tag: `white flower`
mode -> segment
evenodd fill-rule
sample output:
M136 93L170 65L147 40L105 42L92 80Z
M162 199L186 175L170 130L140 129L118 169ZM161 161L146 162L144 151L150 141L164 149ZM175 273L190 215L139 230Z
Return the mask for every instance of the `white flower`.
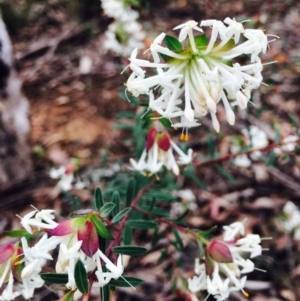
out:
M284 227L287 232L294 232L294 239L296 240L300 240L300 211L298 207L292 202L288 200L283 208L284 218L283 223Z
M102 0L102 6L103 10L106 15L115 19L113 23L109 25L108 29L105 34L106 39L104 41L103 46L106 50L110 50L120 55L125 56L129 55L133 49L137 48L142 49L144 46L144 40L146 35L142 28L141 24L138 23L137 20L139 16L138 12L133 10L121 0Z
M178 165L184 165L188 164L192 161L193 157L193 153L191 149L189 149L187 155L170 139L169 135L165 132L157 132L154 128L149 131L147 140L146 144L146 148L143 152L138 162L131 158L130 161L132 165L133 169L141 172L147 174L147 173L154 174L158 173L163 166L172 171L175 175L179 175L179 169ZM178 158L177 163L173 151L175 151L179 157Z
M75 277L74 273L75 265L77 261L80 256L80 250L82 243L82 241L78 241L76 233L72 233L63 237L63 241L61 242L60 247L58 258L56 265L56 272L59 273L67 273L68 275L68 281L66 285L66 287L72 290L76 289Z
M6 301L15 300L20 294L20 292L14 292L13 289L13 284L14 282L13 277L13 273L11 272L10 271L9 278L6 288L2 291L0 298L1 301Z
M292 135L287 135L282 141L283 145L281 147L282 150L288 152L293 152L297 144L296 141L299 140L299 137Z
M247 236L240 239L236 242L236 246L238 246L238 247L239 252L249 252L250 254L250 258L253 258L262 254L262 248L260 244L261 242L260 236L255 234L247 234Z
M100 250L98 250L94 257L96 257L97 265L97 269L95 273L95 274L99 282L94 284L99 287L103 287L105 285L112 279L117 279L122 276L124 269L122 262L122 258L120 254L118 258L116 265L112 263L108 257ZM103 271L100 259L104 261L106 268L110 271L108 272L103 272Z
M56 228L57 224L54 220L53 222L54 217L53 212L55 212L55 210L46 210L38 211L37 209L30 212L23 217L23 218L17 215L21 220L20 224L25 228L25 230L31 234L33 234L33 232L30 226L34 226L38 228L38 230L43 229L51 229Z
M234 240L237 235L245 235L244 222L236 222L234 223L233 223L228 226L223 226L224 231L225 229L223 236L224 241L230 241Z
M201 21L200 27L212 26L211 39L206 44L204 35L195 39L193 34L194 30L200 32L202 31L195 21L189 21L174 28L180 30L177 50L172 50L161 45L163 41L169 41L164 33L159 35L152 44L149 50L153 58L153 63L143 61L135 58L138 52L134 51L134 65L131 55L131 62L129 66L132 72L127 82L127 90L136 97L142 94L150 95L149 107L165 118L180 118L184 116L189 123L186 127L195 126L194 118L204 116L209 112L211 116L215 130L219 131L220 127L217 117L217 103L222 102L225 108L227 122L232 125L236 119L231 106L238 105L242 108L246 108L250 98L252 89L259 87L262 80L262 64L258 54L266 52L267 36L260 30L245 30L242 24L228 17L223 22L215 20ZM227 62L234 58L246 54L251 54L251 63L243 66L237 63ZM157 71L155 75L145 76L149 68ZM241 34L247 41L238 44ZM161 62L163 56L167 58L165 62ZM177 122L173 126L180 126Z
M51 260L53 259L49 252L56 248L56 246L60 243L61 239L57 237L50 237L49 239L47 234L44 234L40 240L33 247L29 247L27 241L24 237L21 238L23 253L24 251L24 257L20 262L25 262L25 266L21 274L21 278L26 278L35 273L37 274L40 273L42 268L45 264L47 260Z
M255 257L261 254L262 249L260 245L261 239L259 235L251 234L245 235L244 222L237 222L227 226L223 226L224 230L223 241L217 240L213 240L209 243L205 252L205 264L196 259L195 264L195 277L188 279L189 289L194 293L205 289L211 296L212 294L217 301L222 301L227 300L231 292L240 290L248 298L248 294L244 289L247 277L241 275L252 272L255 268L254 264L249 258L245 258L246 255L251 258ZM237 240L238 236L242 236L243 237Z
M53 168L50 171L50 177L54 179L60 179L57 185L62 191L68 191L72 189L72 183L74 179L74 174L69 169L64 166L62 166L57 169Z

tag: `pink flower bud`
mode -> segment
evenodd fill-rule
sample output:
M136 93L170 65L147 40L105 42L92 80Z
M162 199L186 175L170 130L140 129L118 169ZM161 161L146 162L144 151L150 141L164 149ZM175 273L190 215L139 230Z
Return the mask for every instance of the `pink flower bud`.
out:
M146 151L148 152L150 150L153 145L154 144L157 132L156 129L152 128L149 132L147 137L146 144Z
M76 217L78 218L73 218L65 220L61 222L53 229L48 229L47 232L48 234L56 236L63 236L75 232L79 231L77 230L84 226L86 219L87 218L81 217Z
M211 276L213 274L214 268L214 262L210 256L209 255L207 251L207 250L206 248L205 255L205 272L207 276Z
M222 263L229 263L233 262L233 258L229 248L224 242L217 240L213 240L209 245L207 248L207 252L212 259L217 262Z
M5 263L8 259L12 257L16 251L16 249L14 245L12 244L6 244L8 245L1 246L0 249L0 264L1 264Z
M157 142L160 149L162 149L164 151L168 151L171 145L170 139L169 135L165 132L164 132L160 134L159 133L159 137Z
M97 251L99 247L99 242L98 235L96 229L94 225L91 221L87 220L83 228L79 229L77 235L78 241L82 241L81 249L87 256L92 257Z

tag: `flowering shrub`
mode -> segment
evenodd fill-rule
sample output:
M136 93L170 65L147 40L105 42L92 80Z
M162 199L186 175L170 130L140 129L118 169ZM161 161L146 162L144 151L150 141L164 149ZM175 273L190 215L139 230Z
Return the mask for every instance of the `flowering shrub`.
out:
M137 256L145 254L149 249L132 243L134 229L152 230L153 246L160 238L159 224L163 224L172 231L172 238L167 242L180 252L184 247L182 236L189 236L199 245L199 255L195 261L194 276L177 283L176 289L184 290L186 295L197 301L196 294L204 290L218 301L227 300L232 291L240 291L247 297L245 287L247 274L257 269L252 259L262 254L261 237L257 234L245 234L244 223L238 221L224 228L223 238L218 237L215 228L203 231L184 226L184 219L190 211L197 207L193 193L187 190L179 193L173 177L182 174L198 183L193 169L194 160L192 148L184 151L169 134L168 128L182 128L181 140L187 141L189 128L200 126L202 116L210 115L214 129L219 133L220 127L217 114L219 103L223 103L228 123L232 126L235 121L234 106L245 109L250 101L252 90L261 86L263 65L259 56L267 51L269 41L267 36L261 29L245 29L243 24L227 17L224 21L208 20L200 22L190 21L173 28L179 30L179 39L163 33L155 39L148 50L149 59L139 59L137 47L142 47L143 34L137 21L137 13L125 7L123 1L101 1L105 13L122 23L123 29L126 33L140 32L125 46L115 39L118 28L117 24L110 25L105 46L117 52L131 53L129 68L131 73L125 85L130 98L146 95L148 108L141 111L135 124L131 126L140 157L138 161L131 158L127 171L132 177L120 185L118 181L108 184L108 193L104 194L100 188L95 189L94 208L74 210L67 219L60 221L54 209L34 210L19 218L24 230L8 231L7 235L16 238L13 242L0 247L0 286L3 290L0 299L10 301L21 295L26 299L34 298L35 290L50 282L54 288L62 291L59 300L89 300L93 288L99 288L102 301L110 301L110 294L118 287L135 287L143 283L142 279L124 274L124 255ZM270 145L267 135L256 127L250 127L249 131L242 130L242 143L254 148L241 153L241 144L233 144L228 159L234 158L234 165L249 167L252 160L261 160L261 150L274 149L280 155L284 152L295 148L298 138L285 138ZM85 182L73 183L77 166L71 164L50 171L51 178L59 179L58 187L63 193L89 185ZM166 205L166 201L171 203L178 195L187 201L185 206ZM236 59L241 56L250 60L248 64L242 65ZM51 272L45 272L48 261L53 261ZM202 30L211 27L210 39ZM121 173L119 168L111 169L113 173ZM145 144L141 133L146 135Z

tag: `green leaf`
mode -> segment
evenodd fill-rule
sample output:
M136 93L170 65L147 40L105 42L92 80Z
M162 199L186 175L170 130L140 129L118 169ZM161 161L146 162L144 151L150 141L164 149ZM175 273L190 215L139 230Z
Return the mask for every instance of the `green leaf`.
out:
M190 210L188 209L186 209L180 216L176 218L175 222L178 223L182 222L183 219L189 214Z
M94 195L95 201L95 206L98 211L100 210L100 209L104 204L103 199L102 192L100 188L101 187L97 187L95 191L95 197Z
M96 228L97 232L99 236L105 239L111 239L113 238L111 234L109 232L106 227L103 223L97 216L93 215L91 216L91 220Z
M113 248L113 252L119 254L134 256L139 256L144 254L148 252L148 249L144 247L131 245L128 245L124 246L120 246Z
M158 207L154 207L153 209L152 207L151 213L152 213L157 216L165 217L169 217L170 214L170 210L168 210Z
M275 150L271 150L268 157L266 164L268 166L273 166L275 165L276 157L277 157L275 152L273 151Z
M127 226L128 224L131 228L144 229L144 230L151 229L155 229L157 226L157 222L153 221L143 220L131 220L127 222Z
M111 222L114 223L116 223L122 219L127 213L131 211L131 209L132 208L128 207L126 208L125 208L121 211L115 216L114 217Z
M102 252L103 253L105 254L106 250L106 244L107 240L103 239L99 239L99 248Z
M220 174L232 184L235 184L236 182L235 180L230 173L221 166L219 164L215 164L215 166Z
M151 212L152 212L152 210L156 202L156 198L154 196L151 200L150 207L149 205L148 211Z
M120 196L118 191L114 191L114 193L113 193L111 198L111 202L115 204L115 206L113 212L114 217L119 213L120 209Z
M109 203L105 203L104 206L103 205L100 209L100 215L103 217L107 217L114 208L115 206L115 204L111 202L107 202Z
M64 284L68 283L68 274L58 273L41 273L40 275L43 280L47 282L59 284Z
M173 230L173 234L174 234L176 240L176 244L179 250L182 250L184 247L183 242L178 232L175 228L171 229Z
M123 277L116 280L114 279L112 279L109 283L110 286L121 287L131 287L131 286L135 287L142 284L145 281L143 280L135 277L127 276L123 276Z
M179 40L172 36L166 35L164 39L164 40L166 44L168 49L172 51L179 51L183 50L183 47Z
M25 230L10 230L12 231L7 231L3 232L6 233L4 234L10 237L23 237L27 235L31 235L30 236L32 235Z
M172 128L172 124L169 119L162 117L164 118L160 118L159 120L163 125L164 127L168 128Z
M197 48L206 48L206 47L208 44L208 40L205 34L200 34L202 35L199 35L194 38L195 44Z
M131 203L134 198L136 194L136 182L134 178L131 178L128 183L126 195L126 206L129 207L130 207Z
M207 141L209 152L210 158L215 158L216 154L215 149L215 142L212 136L213 135L208 134L207 137Z
M74 272L75 282L78 289L83 294L88 292L88 278L87 273L85 269L84 265L80 259L79 259L76 264L74 270Z
M132 232L131 228L128 224L125 226L124 235L124 243L125 245L129 245L131 244L132 236Z
M194 43L195 41L196 48L201 49L203 49L207 47L208 43L208 42L207 38L205 34L201 34L203 35L199 35L195 37L194 38ZM187 43L188 47L191 47L190 41L189 39Z
M110 301L110 290L109 285L105 285L104 287L100 288L100 293L101 299L99 300L104 301Z

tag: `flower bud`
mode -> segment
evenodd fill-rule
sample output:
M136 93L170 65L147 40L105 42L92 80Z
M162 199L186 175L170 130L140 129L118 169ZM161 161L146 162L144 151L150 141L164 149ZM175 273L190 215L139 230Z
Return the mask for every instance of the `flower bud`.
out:
M160 149L162 149L164 151L168 151L171 145L170 140L170 139L169 135L165 132L164 132L160 134L159 135L159 139L158 137L157 143Z
M146 144L146 151L148 152L150 150L153 145L154 144L157 132L156 129L152 128L149 132L147 137Z
M233 258L229 248L224 242L218 240L214 240L212 241L211 241L207 249L207 252L210 257L215 261L219 263L229 263L233 262Z

